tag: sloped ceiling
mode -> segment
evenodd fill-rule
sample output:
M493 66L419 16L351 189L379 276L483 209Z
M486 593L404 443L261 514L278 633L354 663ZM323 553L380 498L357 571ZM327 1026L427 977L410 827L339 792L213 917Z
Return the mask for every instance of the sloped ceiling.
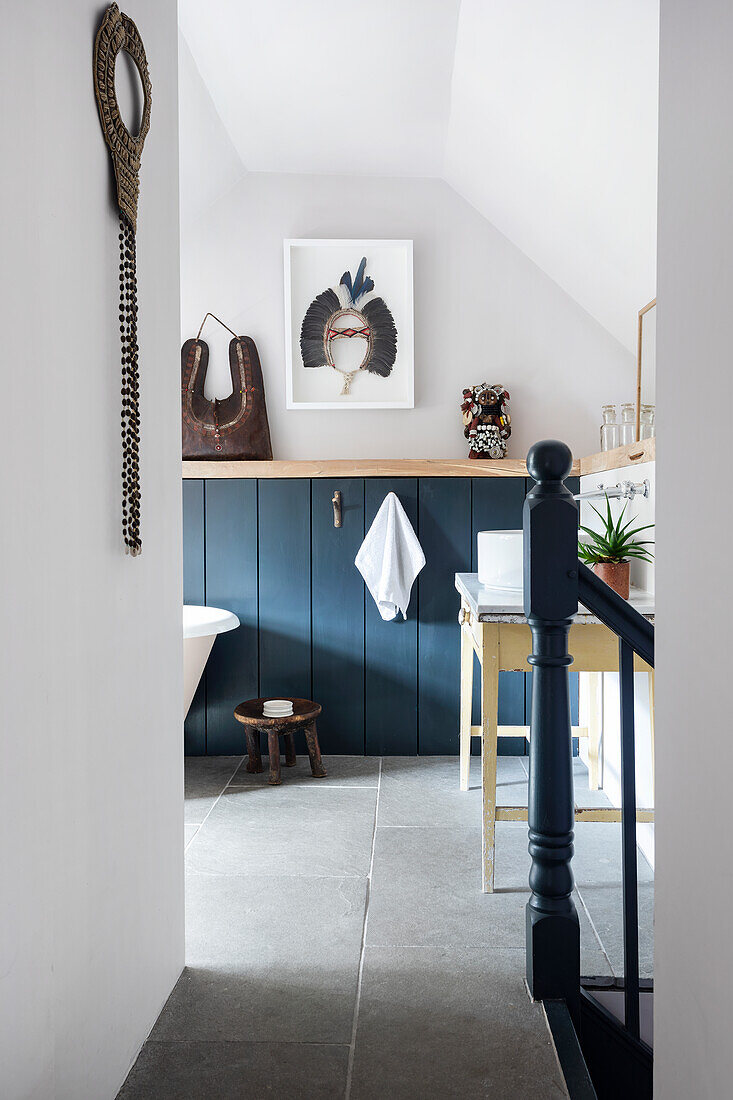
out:
M460 0L367 0L363 2L319 0L179 0L179 23L207 88L244 164L251 171L406 176L436 176L441 174L450 108L451 79Z
M534 0L462 0L453 75L451 112L444 165L444 178L626 346L634 347L637 311L655 295L658 41L658 0L615 0L611 3Z
M210 206L241 178L245 171L243 163L224 126L183 36L179 34L179 101L180 141L179 168L181 221L185 222Z
M572 0L372 0L368 3L288 0L180 0L180 26L194 63L182 65L182 197L185 184L184 157L193 132L215 131L205 187L207 202L213 188L228 189L237 171L442 177L626 347L634 349L637 310L655 294L658 0L616 0L611 4ZM210 108L201 105L202 95L210 96ZM213 162L221 160L221 180Z

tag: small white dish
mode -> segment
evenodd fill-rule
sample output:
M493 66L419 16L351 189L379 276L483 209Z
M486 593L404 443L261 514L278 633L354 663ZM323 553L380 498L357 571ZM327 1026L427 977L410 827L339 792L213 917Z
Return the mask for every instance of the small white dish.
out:
M291 701L282 699L273 699L265 701L263 705L263 715L267 717L284 717L293 715L293 705Z

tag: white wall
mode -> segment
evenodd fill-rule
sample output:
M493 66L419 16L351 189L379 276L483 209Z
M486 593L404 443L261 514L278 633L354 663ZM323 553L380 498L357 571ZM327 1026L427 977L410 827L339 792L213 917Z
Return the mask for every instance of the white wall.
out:
M464 457L468 453L459 410L462 387L483 381L504 383L512 396L513 433L508 454L523 458L532 442L549 435L566 439L577 455L597 451L601 403L629 399L635 387L635 358L523 254L443 182L432 180L249 173L200 216L181 225L182 340L194 336L207 309L213 311L233 328L256 339L263 367L275 458ZM282 239L287 237L414 238L416 360L414 411L285 411L285 389ZM222 396L231 390L226 352L228 334L210 322L204 334L213 349L208 395ZM185 120L181 143L188 141Z
M658 491L657 514L659 555L656 574L657 632L657 794L655 1095L665 1100L717 1100L730 1095L733 1076L731 981L733 963L730 914L733 901L733 833L729 827L733 746L727 691L730 679L730 546L733 529L728 481L733 377L730 360L733 343L733 226L730 191L733 174L733 68L730 62L733 8L726 0L661 0L659 218L657 352ZM681 453L680 423L684 395L694 392L700 415L693 452Z
M179 31L178 39L179 75L179 113L182 131L185 126L185 139L180 146L180 214L182 222L203 212L242 177L246 171L220 118L199 72L186 40Z
M124 555L120 532L120 374L118 312L118 227L110 183L110 158L102 137L92 85L92 47L103 6L90 0L38 1L3 5L1 74L3 167L0 182L3 217L0 282L2 316L4 424L0 438L3 520L0 530L2 633L0 668L0 808L0 1094L6 1100L104 1100L115 1095L183 963L180 492L179 333L176 40L176 0L124 4L144 36L153 84L152 125L144 151L138 240L141 360L143 553L136 561Z
M659 0L616 0L612 3L590 3L586 0L487 2L483 0L461 0L443 177L613 334L635 352L637 311L655 295L658 39Z

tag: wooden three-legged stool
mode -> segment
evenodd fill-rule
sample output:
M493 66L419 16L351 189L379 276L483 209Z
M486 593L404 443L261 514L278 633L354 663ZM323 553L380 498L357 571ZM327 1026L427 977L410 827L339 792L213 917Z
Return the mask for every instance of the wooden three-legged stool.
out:
M310 760L312 776L316 778L326 777L327 773L322 763L316 728L316 720L321 713L322 707L313 701L299 698L289 698L293 705L293 714L285 717L270 718L263 716L263 705L267 700L261 698L246 701L236 706L234 717L245 726L248 755L247 772L260 774L263 770L260 748L260 733L267 733L270 771L268 782L272 785L281 785L279 736L283 736L285 740L285 761L287 768L297 764L293 732L303 726Z

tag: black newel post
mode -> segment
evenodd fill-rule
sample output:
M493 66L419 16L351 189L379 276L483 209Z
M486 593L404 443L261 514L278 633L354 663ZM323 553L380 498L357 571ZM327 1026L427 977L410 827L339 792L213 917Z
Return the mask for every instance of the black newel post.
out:
M560 441L546 440L533 445L527 457L528 472L537 483L528 494L524 506L524 609L532 634L533 683L531 713L529 801L529 850L532 860L529 882L532 893L526 909L526 971L529 990L535 999L564 999L575 1017L579 1009L580 948L578 916L571 896L574 816L571 726L568 671L572 658L568 653L568 633L578 600L577 509L571 494L562 482L570 472L573 458L568 447Z

